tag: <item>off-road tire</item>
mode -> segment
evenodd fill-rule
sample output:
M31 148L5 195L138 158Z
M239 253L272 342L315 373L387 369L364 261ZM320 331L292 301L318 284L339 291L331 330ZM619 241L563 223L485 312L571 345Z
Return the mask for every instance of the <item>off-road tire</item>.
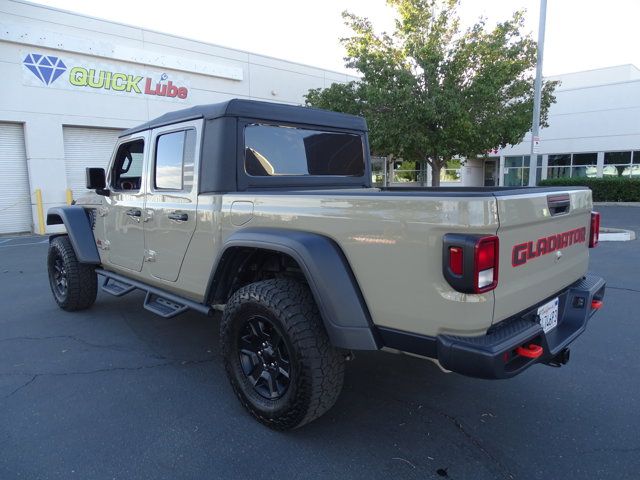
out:
M257 420L269 427L278 430L285 430L297 428L321 416L334 405L341 391L344 377L344 355L331 345L315 302L307 284L293 279L271 279L254 283L241 288L232 296L225 308L220 328L221 349L227 374L234 391L242 404ZM266 398L258 393L247 375L243 371L239 343L244 328L257 316L271 322L281 337L288 352L290 371L288 387L281 397L274 399Z
M67 235L56 237L50 242L47 265L50 286L55 300L59 307L67 311L76 311L89 308L95 302L97 294L97 275L93 265L79 263L70 241ZM63 283L67 288L61 287Z

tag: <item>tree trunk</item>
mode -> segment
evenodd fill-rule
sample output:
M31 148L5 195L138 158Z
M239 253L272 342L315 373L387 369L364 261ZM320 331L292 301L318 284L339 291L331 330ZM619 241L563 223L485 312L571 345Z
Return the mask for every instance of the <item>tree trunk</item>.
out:
M439 187L440 185L440 176L441 166L442 166L437 157L431 162L431 185L434 187Z

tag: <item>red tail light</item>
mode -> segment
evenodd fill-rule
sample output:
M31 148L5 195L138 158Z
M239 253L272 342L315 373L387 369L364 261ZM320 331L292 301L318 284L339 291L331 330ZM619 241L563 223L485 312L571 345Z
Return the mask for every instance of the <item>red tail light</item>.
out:
M589 239L589 248L593 248L597 246L599 242L600 217L600 215L598 212L591 212L590 236Z
M448 233L443 236L443 275L447 282L457 291L465 293L476 294L484 293L494 289L498 283L498 270L499 242L498 237L493 235L487 236L474 234Z
M463 250L461 247L453 246L449 248L449 267L452 273L456 275L463 275Z
M499 240L497 236L487 236L479 239L475 245L474 268L474 287L475 293L483 293L495 289L498 283L498 269L499 247Z

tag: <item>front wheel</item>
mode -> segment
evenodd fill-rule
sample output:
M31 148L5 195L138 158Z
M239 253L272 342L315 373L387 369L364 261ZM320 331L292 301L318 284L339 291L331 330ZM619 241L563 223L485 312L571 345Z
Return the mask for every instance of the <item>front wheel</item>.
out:
M221 323L221 346L225 367L233 389L243 405L257 420L274 429L285 430L299 427L319 417L332 407L339 395L342 388L344 373L344 356L331 345L313 298L306 284L292 279L272 279L254 283L239 289L227 303Z
M48 255L48 274L50 286L56 303L63 309L67 311L75 311L89 308L95 301L97 294L97 277L94 266L80 263L77 259L76 255L68 236L64 235L54 238L50 243Z

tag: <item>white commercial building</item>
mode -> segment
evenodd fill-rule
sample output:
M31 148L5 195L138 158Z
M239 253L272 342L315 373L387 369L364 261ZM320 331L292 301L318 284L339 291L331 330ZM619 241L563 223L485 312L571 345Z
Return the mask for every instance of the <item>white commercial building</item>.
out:
M0 0L0 70L3 78L0 96L0 233L40 231L36 192L42 195L44 213L49 207L66 203L70 194L76 197L84 192L84 171L86 166L106 166L119 132L170 111L200 104L213 103L233 98L248 98L302 105L304 95L310 88L327 87L335 82L346 82L354 78L343 74L277 59L93 18L17 0Z
M567 74L547 78L561 82L555 93L557 102L550 109L548 121L549 127L541 130L538 149L537 179L584 176L592 177L613 176L640 176L640 70L631 64ZM447 182L442 185L481 186L516 186L528 184L528 168L531 149L531 137L528 133L522 143L489 154L488 158L467 160L461 168L458 182Z

